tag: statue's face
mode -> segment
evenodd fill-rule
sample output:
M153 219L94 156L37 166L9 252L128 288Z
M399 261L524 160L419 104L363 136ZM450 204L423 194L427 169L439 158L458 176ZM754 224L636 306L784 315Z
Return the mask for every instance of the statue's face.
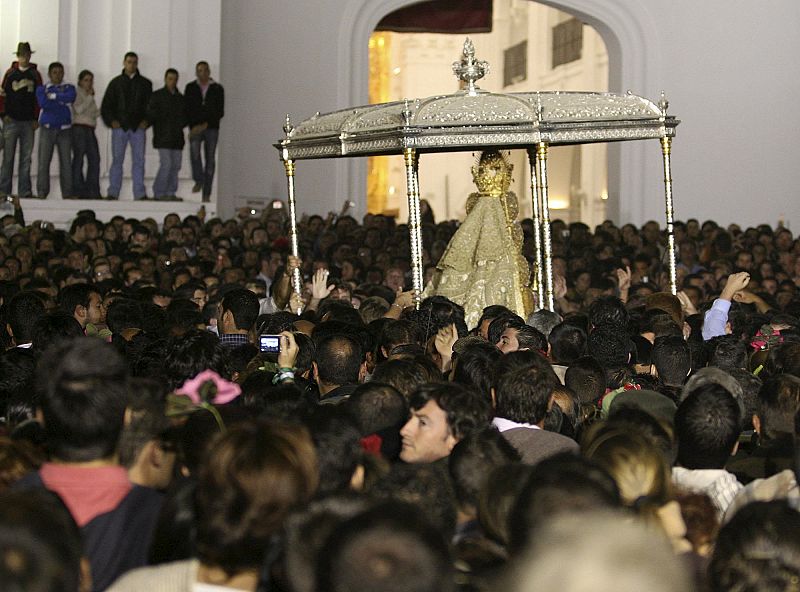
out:
M481 193L493 195L499 195L508 191L511 182L513 166L507 162L500 153L492 151L487 151L482 154L479 164L472 168L474 182Z

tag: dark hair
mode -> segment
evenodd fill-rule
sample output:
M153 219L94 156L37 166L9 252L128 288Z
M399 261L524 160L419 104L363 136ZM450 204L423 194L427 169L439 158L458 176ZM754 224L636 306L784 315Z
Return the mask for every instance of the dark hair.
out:
M516 314L509 312L500 315L494 318L489 325L487 332L487 339L491 344L496 345L500 339L504 331L510 326L517 328L524 326L524 320Z
M289 517L286 524L286 541L285 560L286 578L293 592L316 592L315 579L321 551L328 538L346 521L365 511L370 505L366 497L352 493L331 495L312 501L304 511Z
M192 378L204 370L208 369L213 370L224 378L230 378L230 369L227 350L215 335L209 332L201 330L192 330L181 336L171 339L167 346L167 354L164 364L164 372L169 382L169 389L175 389L184 383L187 379Z
M548 340L551 348L551 355L555 363L569 365L585 354L587 343L587 336L584 330L568 322L562 322L551 329Z
M710 353L708 365L720 368L727 371L734 369L746 368L747 353L745 345L740 339L733 335L725 335L712 338L712 339L705 343Z
M494 367L504 355L495 345L482 341L469 346L463 353L459 354L455 362L452 378L453 382L465 385L474 388L490 401Z
M17 345L33 342L33 329L38 319L45 315L45 308L40 294L33 292L27 292L23 291L18 293L12 297L5 307L5 318L13 333L14 339Z
M588 336L588 353L595 358L608 370L618 370L629 365L631 358L631 354L635 347L624 331L617 326L606 325L594 329Z
M58 298L59 307L65 312L73 315L76 307L81 306L88 309L92 293L100 295L98 288L92 285L84 283L79 284L74 284L64 287L60 292Z
M363 437L388 428L395 428L399 431L408 418L409 409L407 401L403 395L392 386L371 381L361 385L354 391L345 404L347 410L354 419Z
M196 62L196 67L202 65L209 66L208 62L204 60L203 60Z
M64 65L60 62L56 61L51 63L50 63L48 67L48 74L50 74L54 68L60 68L64 71Z
M308 433L297 426L266 422L245 422L233 426L213 441L205 463L201 465L196 492L197 528L197 556L204 563L222 568L229 576L243 569L260 568L271 539L280 529L286 516L312 498L318 482L315 451Z
M720 530L708 570L710 589L720 592L766 592L790 590L796 587L800 574L800 513L790 507L786 500L765 502L757 501L749 504L737 512L729 522Z
M455 497L450 479L445 468L438 464L414 463L397 463L391 466L391 470L374 483L369 492L374 499L399 501L413 504L417 509L417 513L431 523L446 540L450 540L455 531L457 514Z
M124 412L127 401L127 367L124 361L109 344L97 339L78 338L55 344L44 353L37 368L37 390L41 398L41 405L49 448L53 457L66 462L83 462L109 458L114 454L123 424Z
M427 343L428 340L436 335L438 331L455 323L459 338L465 336L468 332L465 320L463 307L442 296L432 296L422 301L418 310L412 314L411 319L419 326L423 343Z
M516 336L520 350L534 350L546 354L548 347L547 337L537 329L531 326L523 324L523 326L518 326L511 325L507 328L513 328L517 330Z
M262 371L252 371L241 384L242 392L241 399L244 406L256 410L260 417L285 421L300 421L305 417L309 410L315 406L317 400L307 391L301 391L297 384L272 385L274 373Z
M471 508L477 510L481 490L486 486L487 480L492 470L500 466L521 460L520 454L496 428L489 426L474 431L466 436L455 445L449 456L448 465L450 475L452 479L457 499L462 508Z
M452 561L447 544L441 533L422 519L416 508L394 501L379 505L348 521L333 533L319 555L320 559L316 589L334 592L450 592L454 589Z
M602 397L605 392L607 378L605 370L601 364L594 358L590 356L582 356L569 365L565 373L564 384L574 392L575 392L581 402L593 404Z
M653 363L662 382L671 386L680 386L684 384L691 368L691 356L689 346L682 336L665 336L656 338L654 342L651 357Z
M429 401L434 401L446 414L449 431L458 441L474 430L486 426L491 418L491 411L489 402L477 392L463 385L452 383L430 383L420 386L411 396L409 402L411 410L419 410Z
M135 52L131 51L129 51L125 53L124 58L125 59L129 58L127 57L132 57L137 59L138 61L138 56Z
M793 433L793 425L794 417L800 406L800 378L789 374L784 374L769 378L762 386L758 395L758 415L761 422L761 435L767 438L775 438L780 434Z
M616 483L606 470L593 461L568 453L562 453L539 462L533 469L512 510L509 519L509 552L513 555L518 555L528 544L538 529L544 522L562 514L580 511L621 507L621 499Z
M9 411L8 407L11 402L25 401L29 410L34 411L37 401L33 391L34 375L36 364L36 358L33 352L25 348L14 348L3 353L0 357L0 413L5 418L7 427L13 427L15 422L13 417L9 417Z
M143 322L142 308L140 302L124 298L118 298L109 305L107 310L106 321L109 329L115 334L120 334L123 330L133 328L142 328Z
M548 372L540 366L532 366L525 368L520 368L505 372L499 369L495 387L495 396L496 400L495 415L518 423L538 424L545 418L551 394L559 383L552 370Z
M166 78L167 75L171 74L175 74L176 77L179 77L179 75L178 71L174 68L170 67L171 68L166 69L164 77Z
M33 347L36 351L41 352L51 345L60 340L84 336L83 330L80 324L73 315L62 311L54 311L41 316L35 323L33 328L32 339Z
M316 361L319 380L327 384L336 385L354 384L358 383L360 366L364 360L364 354L360 343L356 338L349 335L341 334L337 335L329 335L320 340L316 346Z
M479 498L478 517L481 526L486 536L505 547L509 540L509 517L520 492L526 485L533 469L531 465L516 462L501 465L495 468L487 475L486 486L481 490Z
M234 323L237 329L242 330L248 330L252 329L258 316L260 306L258 298L252 291L242 288L237 288L226 293L221 302L221 308L222 312L230 311L233 317Z
M90 76L94 77L94 76L93 72L87 69L82 69L84 70L81 70L78 76L78 80L79 82L83 80L86 76Z
M590 304L588 312L590 326L594 329L602 327L611 327L623 332L627 330L628 323L630 318L627 310L621 300L615 296L601 296L596 299Z
M175 439L169 435L171 425L170 420L165 413L165 396L162 383L150 378L132 378L131 383L131 396L128 408L130 415L130 421L124 426L119 440L118 451L119 463L126 468L131 468L136 462L137 458L147 443L154 440L176 444Z
M316 448L319 476L319 490L321 494L348 491L354 473L362 460L362 451L360 447L360 433L354 421L343 408L333 405L319 405L305 423Z
M81 534L68 509L55 493L43 489L38 490L3 492L0 496L0 546L3 550L3 556L0 562L0 579L5 590L23 590L27 592L76 592L80 589L82 545Z
M382 327L378 341L378 348L379 359L385 359L391 352L393 348L399 345L410 344L419 344L420 340L419 329L418 325L407 320L391 320ZM382 350L385 350L386 354L384 357Z
M391 359L378 364L371 377L372 381L391 385L407 398L422 384L436 381L441 379L440 373L435 373L428 367L419 363L415 360L403 359Z
M725 388L715 384L707 384L693 390L689 395L678 407L675 417L675 431L678 448L677 462L688 469L718 469L723 467L731 455L740 432L740 409L737 402Z

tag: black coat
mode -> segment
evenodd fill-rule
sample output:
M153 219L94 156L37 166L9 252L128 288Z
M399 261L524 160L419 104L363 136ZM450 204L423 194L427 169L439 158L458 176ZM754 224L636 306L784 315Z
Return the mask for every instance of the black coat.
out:
M153 148L183 149L185 142L183 129L186 125L185 103L184 96L176 89L175 93L171 93L164 87L151 94L147 112L147 119L153 126Z
M124 72L110 81L103 98L101 106L101 115L104 122L108 127L112 127L112 122L116 120L124 130L136 129L142 121L146 120L147 109L149 100L152 93L152 84L150 80L140 75L138 71L133 78L127 76Z
M209 128L214 129L218 129L220 125L220 121L224 114L224 91L223 86L215 82L211 82L207 90L205 98L204 99L199 85L196 80L187 84L185 90L187 120L190 126L207 123Z

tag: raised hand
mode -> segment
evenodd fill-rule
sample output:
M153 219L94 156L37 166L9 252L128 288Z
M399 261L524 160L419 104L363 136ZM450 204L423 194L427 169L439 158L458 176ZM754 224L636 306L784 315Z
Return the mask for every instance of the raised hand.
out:
M299 351L299 348L292 333L287 331L280 333L280 351L278 355L278 364L279 368L294 368Z
M327 284L329 273L328 269L318 269L312 278L312 300L317 302L329 296L336 286Z
M631 285L631 270L627 265L625 269L619 268L616 271L618 282L620 292L628 291Z
M731 301L737 293L746 288L750 281L750 274L744 271L743 272L739 272L729 275L725 286L720 296L721 299Z

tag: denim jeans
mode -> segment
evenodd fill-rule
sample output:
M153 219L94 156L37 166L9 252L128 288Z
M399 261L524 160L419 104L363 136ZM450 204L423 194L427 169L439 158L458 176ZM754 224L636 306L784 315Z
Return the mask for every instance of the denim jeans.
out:
M73 150L72 171L73 193L76 197L87 198L100 198L99 175L100 158L98 144L94 128L82 125L73 125L72 130L72 146ZM86 173L84 177L84 159L87 163Z
M136 200L146 197L146 191L144 183L144 166L146 135L144 129L126 130L119 128L112 130L112 162L109 173L109 183L108 196L118 197L121 189L123 169L126 147L130 142L132 157L132 169L133 193Z
M47 197L50 191L50 166L54 148L58 146L60 185L62 197L72 196L72 173L71 156L72 134L71 129L52 129L41 126L39 130L37 187L37 196L42 197Z
M193 181L197 184L202 185L202 193L203 197L210 197L213 180L215 173L215 155L219 132L219 129L213 129L209 128L196 135L190 135L190 155ZM204 153L205 167L201 158L201 144Z
M30 175L31 161L34 139L33 121L20 121L12 120L4 123L3 134L3 141L4 145L2 165L0 169L0 194L11 195L12 187L12 182L17 142L20 146L20 158L18 184L18 196L23 197L30 197L32 193L31 179Z
M174 149L167 149L159 148L159 168L153 186L153 191L154 197L175 196L178 188L178 174L182 165L182 150Z

